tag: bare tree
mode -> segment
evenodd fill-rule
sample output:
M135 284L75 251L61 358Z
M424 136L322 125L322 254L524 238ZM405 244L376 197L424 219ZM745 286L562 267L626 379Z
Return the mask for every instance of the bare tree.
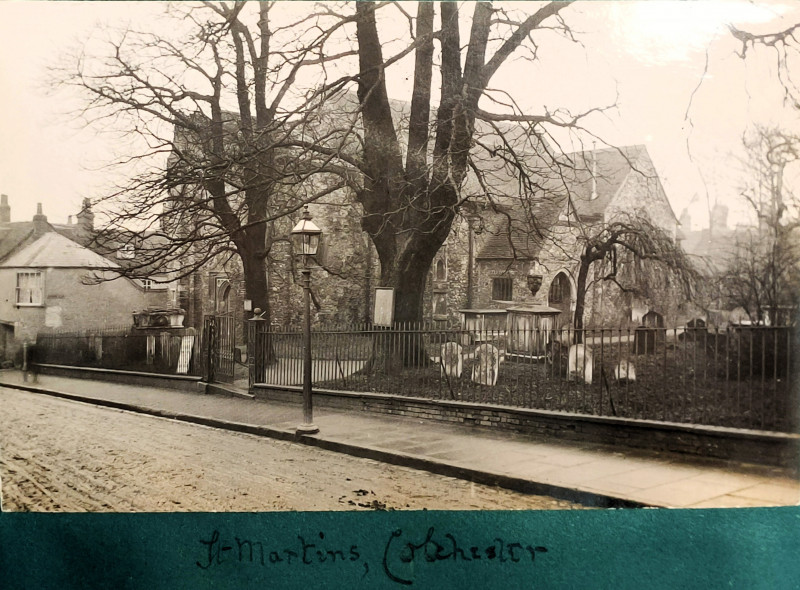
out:
M641 298L645 298L672 293L688 300L696 291L699 275L683 250L665 231L641 215L617 216L609 223L589 227L583 232L576 284L576 303L574 317L574 327L578 336L584 325L585 299L592 281L602 281L614 284L622 292Z
M558 33L571 39L571 33L560 15L570 2L537 3L532 14L511 14L487 2L465 5L454 3L419 3L415 17L405 13L403 6L390 3L354 2L354 14L341 15L342 22L355 21L355 44L358 54L358 75L331 83L327 88L334 97L354 80L357 85L357 104L346 132L352 139L339 144L329 141L304 142L303 146L336 159L363 210L362 227L371 236L381 264L381 285L395 288L395 321L420 321L425 282L432 260L446 239L460 210L477 197L491 203L506 196L536 200L546 198L548 185L560 177L562 163L543 140L549 127L573 128L595 108L575 116L563 110L536 115L524 114L511 95L490 88L493 76L512 55L535 61L537 54L536 35ZM389 99L387 76L399 61L413 55L410 101L405 106ZM408 22L408 43L389 38L386 11L398 11ZM461 39L467 6L471 9L468 39ZM485 104L493 105L498 112L490 112Z
M299 132L307 121L309 93L297 82L307 68L318 68L343 56L322 53L327 32L318 25L325 16L304 14L296 23L290 20L297 12L276 16L286 5L278 2L246 3L204 2L198 5L170 4L167 13L175 30L175 36L130 30L111 33L102 50L81 54L76 61L56 72L62 84L77 88L86 99L81 115L100 125L107 124L124 129L133 150L118 162L135 171L125 183L94 203L105 221L93 237L94 247L112 252L123 242L137 241L136 257L119 271L129 276L148 276L156 269L171 271L172 278L188 276L213 260L219 265L232 260L241 265L247 298L270 318L266 265L272 245L285 234L273 231L274 223L308 203L343 186L342 181L322 182L311 178L325 171L316 154L305 154L299 149L286 147L286 138Z
M777 129L758 128L743 140L749 157L744 164L751 180L741 193L757 221L757 225L740 234L736 240L734 249L720 278L724 295L730 305L743 307L755 322L775 325L787 320L788 312L796 308L800 283L800 202L792 192L786 188L783 181L785 169L800 157L800 139Z

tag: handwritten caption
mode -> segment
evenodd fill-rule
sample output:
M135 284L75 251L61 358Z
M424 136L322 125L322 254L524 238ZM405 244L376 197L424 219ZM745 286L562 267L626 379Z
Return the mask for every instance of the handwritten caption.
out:
M461 568L480 562L492 562L501 567L530 567L538 557L548 552L547 547L517 540L510 541L497 536L483 542L464 543L452 532L440 532L430 526L425 533L410 533L397 529L388 532L381 547L362 549L359 545L329 538L323 531L307 536L299 535L284 542L268 542L252 538L243 538L236 535L224 535L215 529L208 537L199 539L201 555L194 565L202 570L221 570L244 567L305 568L359 568L362 579L375 571L400 585L413 585L415 571L419 573L421 564L435 564L439 566L455 565ZM370 561L379 563L375 569Z

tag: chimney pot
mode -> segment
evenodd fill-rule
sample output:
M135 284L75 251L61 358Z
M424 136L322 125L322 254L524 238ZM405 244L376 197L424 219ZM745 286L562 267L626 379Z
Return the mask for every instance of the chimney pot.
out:
M94 214L91 208L91 200L88 198L84 198L82 209L77 213L76 217L80 235L83 240L91 240L94 230Z
M34 233L37 237L42 235L48 231L48 226L47 217L43 213L42 204L37 202L37 212L33 219L34 229Z

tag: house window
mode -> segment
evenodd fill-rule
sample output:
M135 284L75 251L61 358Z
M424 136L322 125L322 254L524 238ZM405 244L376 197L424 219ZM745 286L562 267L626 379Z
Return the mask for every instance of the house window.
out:
M43 305L44 278L41 272L37 271L33 272L17 272L16 303L19 306L39 306Z
M513 278L495 278L492 282L492 299L500 301L511 301L513 296Z
M144 290L147 291L152 290L153 286L153 281L150 279L142 279L142 285Z
M130 244L125 244L118 249L117 254L117 259L133 259L135 256L135 250L134 245L129 243Z

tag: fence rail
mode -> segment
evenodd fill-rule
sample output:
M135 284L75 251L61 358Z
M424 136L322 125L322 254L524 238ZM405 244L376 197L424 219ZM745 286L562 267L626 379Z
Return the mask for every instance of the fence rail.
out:
M598 415L786 432L798 431L797 335L794 327L772 327L595 329L578 331L529 329L483 330L441 329L425 325L404 324L388 329L365 326L340 327L315 330L312 335L312 383L318 388L371 392ZM302 384L302 329L267 327L265 322L253 322L250 341L254 347L250 376L251 384L296 385Z
M39 333L36 340L35 359L40 363L73 366L172 374L200 375L203 371L200 338L190 329L137 330L129 327L112 327L81 331L55 331Z

